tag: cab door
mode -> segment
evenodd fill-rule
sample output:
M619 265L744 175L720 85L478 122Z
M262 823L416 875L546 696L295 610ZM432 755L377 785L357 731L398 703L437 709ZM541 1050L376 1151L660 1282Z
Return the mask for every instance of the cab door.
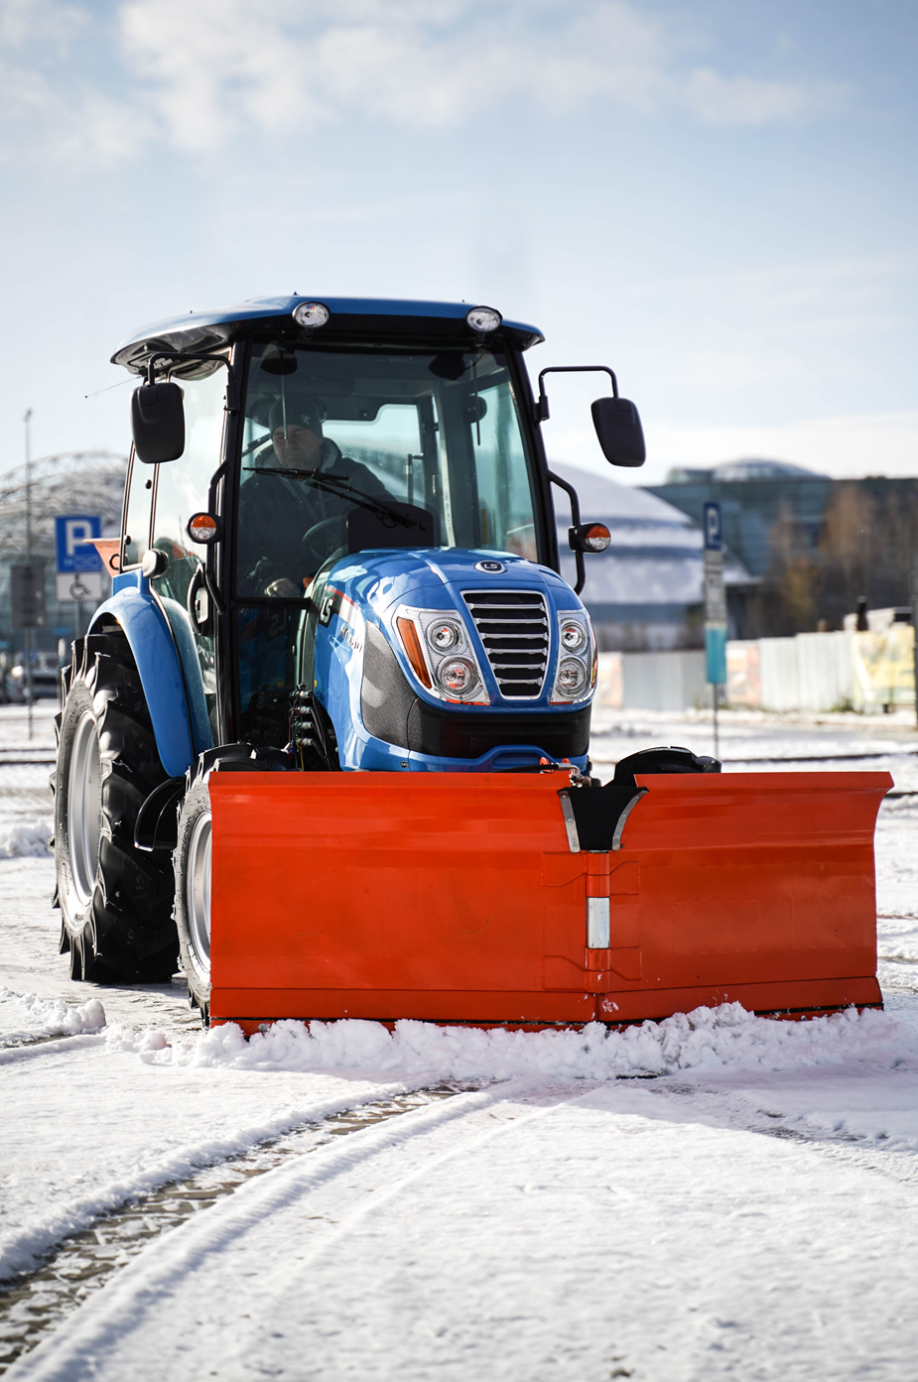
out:
M183 455L177 460L155 466L151 546L160 554L161 573L151 578L151 586L166 615L179 651L185 676L195 749L199 753L219 741L214 623L217 613L211 608L203 584L205 548L192 542L186 528L192 514L207 509L212 477L222 462L227 370L215 363L197 378L178 380L183 391L186 441Z

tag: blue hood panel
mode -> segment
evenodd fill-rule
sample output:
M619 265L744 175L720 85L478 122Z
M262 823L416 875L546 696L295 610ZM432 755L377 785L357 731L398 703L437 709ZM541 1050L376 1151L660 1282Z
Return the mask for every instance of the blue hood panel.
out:
M429 548L415 551L388 551L342 560L332 570L328 582L356 601L365 603L377 613L382 613L395 604L406 602L434 609L458 608L455 597L463 590L484 589L514 589L553 590L565 609L582 608L581 603L564 580L551 569L505 553L485 550L448 549L432 552ZM500 562L506 570L497 574L476 570L477 563L488 560Z
M316 693L334 722L342 765L347 768L435 771L490 771L537 765L541 756L555 756L547 747L576 713L588 713L593 694L588 685L581 700L552 702L559 659L559 614L577 612L593 640L584 606L568 585L551 569L508 554L481 550L427 549L371 552L340 560L330 571L323 591L313 594L322 612L316 633L314 675ZM477 591L526 592L542 596L547 614L549 651L541 694L522 697L503 693L464 597ZM476 659L481 679L473 701L448 700L421 682L408 657L396 624L399 615L424 610L455 613L463 627L465 655ZM391 730L388 740L370 732L368 721L373 718L365 703L364 664L369 645L378 669L381 657L388 668L387 690L375 703L391 705L396 724L402 704L416 707L406 715L438 725L462 720L468 743L478 743L479 733L490 741L481 753L460 758L445 750L439 754L408 749L410 735ZM586 754L563 753L585 769ZM480 563L500 564L498 572L478 569ZM499 742L501 720L507 728L507 743ZM448 728L442 733L443 743L455 743ZM580 659L589 664L592 641ZM526 729L527 716L533 719L531 740Z

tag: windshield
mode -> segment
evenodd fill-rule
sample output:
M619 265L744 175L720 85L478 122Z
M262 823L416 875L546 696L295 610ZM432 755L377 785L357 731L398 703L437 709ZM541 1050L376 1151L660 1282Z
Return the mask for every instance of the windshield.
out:
M418 352L394 349L335 350L291 349L266 341L255 345L248 372L239 494L236 589L242 597L303 598L317 571L341 554L387 547L486 548L539 560L533 491L516 396L505 356L485 349Z

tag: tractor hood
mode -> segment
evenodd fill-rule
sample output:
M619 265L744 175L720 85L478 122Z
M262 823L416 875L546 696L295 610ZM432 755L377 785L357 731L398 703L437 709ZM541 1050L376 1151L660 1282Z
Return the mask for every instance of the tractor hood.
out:
M371 650L391 661L390 679L396 667L412 697L444 714L473 709L477 715L499 712L556 714L589 708L595 679L595 643L588 614L566 583L549 568L507 554L483 550L431 549L369 552L335 563L324 586L313 593L323 634L317 645L317 663L333 681L329 660L351 665L351 676L357 676L357 662Z
M381 615L402 602L417 604L422 602L432 609L453 609L464 591L514 589L538 590L550 595L556 609L583 609L581 603L561 577L549 568L505 553L483 550L446 549L440 550L420 549L364 553L338 562L329 574L328 584L346 593L351 600L365 604Z

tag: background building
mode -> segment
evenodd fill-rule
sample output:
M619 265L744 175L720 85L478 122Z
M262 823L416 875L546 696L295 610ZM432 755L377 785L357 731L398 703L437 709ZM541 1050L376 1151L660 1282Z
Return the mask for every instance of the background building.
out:
M31 466L31 501L32 559L44 562L46 613L45 626L33 630L32 643L35 649L54 651L60 638L71 638L83 632L93 605L78 606L72 601L60 603L56 599L55 517L70 514L100 516L104 536L117 536L120 526L127 458L103 451L58 454L34 461ZM24 647L23 631L11 627L10 588L10 565L26 560L25 486L24 466L0 476L0 648L13 657Z
M661 498L701 524L705 502L716 501L721 507L724 540L753 576L765 577L771 563L773 528L783 514L791 514L806 544L814 548L818 543L833 483L828 477L789 463L756 459L731 462L705 470L677 468L670 471L665 484L647 487L647 492Z
M785 462L744 459L704 470L674 469L664 485L648 486L646 492L666 501L699 523L706 500L720 503L725 541L760 584L747 598L740 637L783 636L820 628L837 630L862 597L872 609L909 605L910 563L918 542L918 479L875 477L842 482Z
M582 519L606 522L613 535L607 552L585 556L586 585L581 597L589 610L602 650L651 651L678 648L697 648L703 646L702 567L702 530L691 517L652 493L563 463L552 462L550 467L576 487L580 499ZM725 564L731 637L744 636L743 615L748 592L756 586L742 562L728 552ZM575 562L568 543L569 511L566 494L553 486L562 574L572 586L576 581Z

